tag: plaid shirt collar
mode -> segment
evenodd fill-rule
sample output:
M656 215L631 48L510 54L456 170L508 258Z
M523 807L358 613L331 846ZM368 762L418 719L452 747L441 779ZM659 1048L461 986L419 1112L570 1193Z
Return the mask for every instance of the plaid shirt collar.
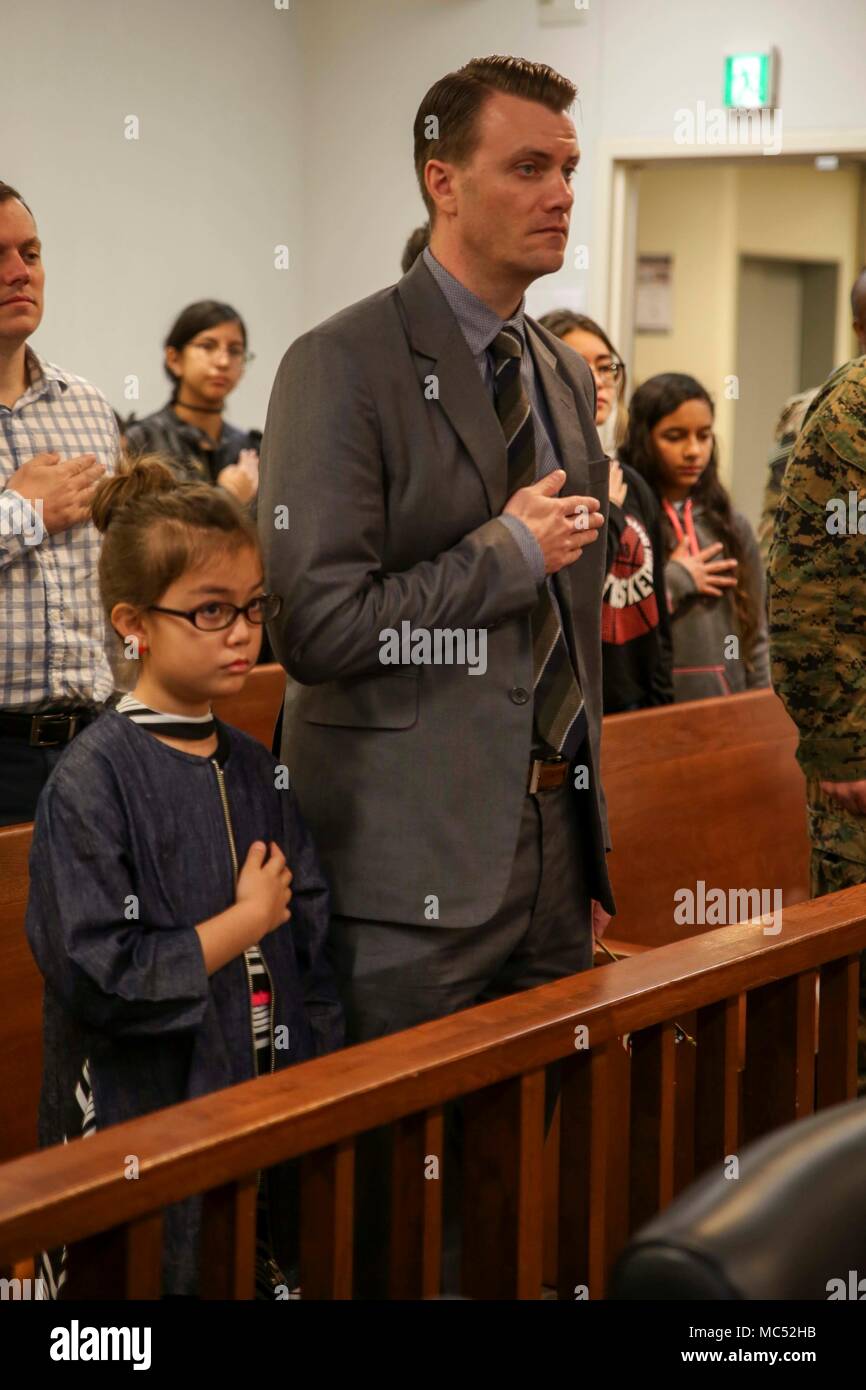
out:
M483 301L447 271L435 257L427 246L422 253L425 263L437 282L455 316L473 355L477 358L490 347L497 335L506 326L516 328L525 346L526 338L524 321L525 295L514 314L509 319L502 319Z
M29 384L26 390L16 403L17 408L30 404L48 394L57 397L70 386L67 375L58 367L48 362L27 344L25 348L25 360Z

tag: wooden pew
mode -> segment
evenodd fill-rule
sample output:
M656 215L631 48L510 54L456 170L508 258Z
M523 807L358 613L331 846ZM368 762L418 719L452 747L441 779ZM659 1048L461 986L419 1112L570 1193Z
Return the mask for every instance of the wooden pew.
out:
M708 929L702 925L679 925L674 921L675 892L686 887L694 892L700 878L708 889L781 889L784 908L809 898L809 845L806 826L805 779L795 759L798 733L778 697L769 689L608 717L603 728L602 767L613 849L607 860L618 911L608 930L609 944L628 943L628 947L656 947Z
M390 1291L392 1298L426 1297L439 1291L442 1182L425 1180L425 1157L442 1154L442 1106L461 1095L465 1106L463 1293L475 1298L538 1299L542 1291L544 1066L562 1061L561 1189L556 1284L559 1298L603 1297L611 1265L630 1233L669 1202L687 1176L677 1172L676 1151L684 1139L694 1156L694 1174L722 1165L741 1145L797 1118L855 1095L858 954L866 944L866 886L791 907L779 937L767 937L757 923L726 927L322 1058L0 1166L0 1272L44 1248L71 1243L88 1274L75 1291L81 1297L159 1298L163 1207L203 1192L203 1297L247 1299L253 1297L254 1172L291 1157L302 1157L300 1274L303 1299L348 1298L352 1291L353 1167L356 1135L379 1125L395 1126ZM696 1014L696 1059L689 1105L674 1103L675 1018L684 1011ZM748 1026L745 1069L740 1080L735 1043L737 1001L745 993ZM126 1181L123 1155L140 1155L139 1178Z
M42 978L33 959L24 931L24 919L29 888L28 859L32 830L30 825L0 829L0 1163L37 1147L37 1111L42 1069Z
M252 735L270 749L277 718L283 703L286 676L282 667L277 664L265 664L253 668L241 692L237 695L214 701L213 706L214 713L222 720Z

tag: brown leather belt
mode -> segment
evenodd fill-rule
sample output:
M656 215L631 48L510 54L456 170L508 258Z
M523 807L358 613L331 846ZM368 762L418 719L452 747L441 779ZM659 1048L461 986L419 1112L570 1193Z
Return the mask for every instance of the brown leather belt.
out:
M528 792L532 794L541 791L547 791L559 788L563 785L569 774L570 762L559 755L554 755L546 758L542 757L531 758L529 768Z

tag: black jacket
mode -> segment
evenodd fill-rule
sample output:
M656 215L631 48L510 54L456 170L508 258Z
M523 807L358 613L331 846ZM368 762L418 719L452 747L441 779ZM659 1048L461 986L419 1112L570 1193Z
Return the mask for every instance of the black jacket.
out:
M631 466L620 463L628 489L623 508L610 502L607 547L607 570L602 599L603 708L605 714L673 702L672 651L670 621L666 598L664 552L659 505L650 487Z
M181 481L207 481L215 484L222 469L237 462L242 448L260 449L261 431L243 431L223 420L220 442L215 445L202 429L183 420L176 414L169 401L162 409L130 424L124 433L127 452L136 455L148 452L160 452L173 461L176 474Z

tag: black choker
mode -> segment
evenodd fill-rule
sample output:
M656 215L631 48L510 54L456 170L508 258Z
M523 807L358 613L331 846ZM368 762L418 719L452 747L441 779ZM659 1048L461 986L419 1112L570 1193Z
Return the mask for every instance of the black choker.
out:
M116 710L152 732L183 740L204 740L211 737L216 731L216 724L212 713L202 716L191 717L157 711L150 708L130 694L123 696L116 706Z

